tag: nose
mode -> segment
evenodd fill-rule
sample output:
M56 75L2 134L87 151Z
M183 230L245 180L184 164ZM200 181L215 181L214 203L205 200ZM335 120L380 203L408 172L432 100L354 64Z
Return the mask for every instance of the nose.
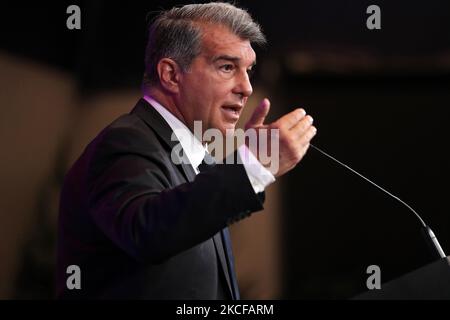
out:
M242 72L241 72L234 89L234 93L239 94L241 99L246 98L247 98L252 94L253 90L250 80L249 76L246 70Z

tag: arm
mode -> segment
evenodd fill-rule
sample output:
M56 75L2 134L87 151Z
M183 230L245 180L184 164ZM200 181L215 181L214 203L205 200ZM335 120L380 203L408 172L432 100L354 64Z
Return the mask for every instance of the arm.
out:
M131 256L140 261L158 262L177 254L208 239L227 225L248 215L263 208L259 197L254 191L242 164L218 164L206 172L198 174L194 181L171 188L169 165L170 157L160 150L144 150L137 146L150 145L139 132L130 133L129 129L125 132L117 131L104 138L97 148L92 160L93 166L88 177L89 211L94 221L107 237Z

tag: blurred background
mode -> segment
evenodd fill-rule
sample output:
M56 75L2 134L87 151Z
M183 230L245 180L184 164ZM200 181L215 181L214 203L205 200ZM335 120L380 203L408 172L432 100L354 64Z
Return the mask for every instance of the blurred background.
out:
M314 118L318 133L314 143L391 191L416 209L434 230L444 250L450 251L450 219L447 200L450 163L448 154L450 91L450 2L442 0L416 1L323 1L238 1L262 26L270 42L266 48L257 51L258 59L254 81L254 93L243 116L242 125L263 96L273 101L269 122L298 107L304 107ZM52 1L19 1L1 4L0 21L0 180L0 299L52 299L53 295L56 231L60 187L65 173L87 144L105 126L118 116L131 110L140 96L147 22L160 10L187 3L178 1ZM433 261L420 234L418 220L403 206L311 149L298 167L269 187L264 211L231 227L241 293L244 299L348 299L366 290L366 267L374 264L381 267L381 282L386 282ZM81 7L81 30L68 30L66 9L71 3ZM371 3L381 7L381 30L368 30L366 9Z

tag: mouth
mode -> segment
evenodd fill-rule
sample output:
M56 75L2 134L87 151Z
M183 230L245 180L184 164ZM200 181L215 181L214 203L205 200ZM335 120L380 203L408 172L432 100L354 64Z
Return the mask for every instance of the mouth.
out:
M237 122L238 118L239 119L243 106L238 104L234 104L232 105L228 105L220 107L225 114L228 119L233 122Z

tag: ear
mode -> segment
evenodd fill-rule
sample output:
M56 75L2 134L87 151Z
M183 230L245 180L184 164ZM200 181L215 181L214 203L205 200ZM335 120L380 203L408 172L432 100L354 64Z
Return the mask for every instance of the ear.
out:
M163 58L158 62L157 66L157 70L159 77L160 83L162 87L170 92L175 93L179 92L179 82L181 78L181 73L182 71L178 64L173 60L169 58Z

